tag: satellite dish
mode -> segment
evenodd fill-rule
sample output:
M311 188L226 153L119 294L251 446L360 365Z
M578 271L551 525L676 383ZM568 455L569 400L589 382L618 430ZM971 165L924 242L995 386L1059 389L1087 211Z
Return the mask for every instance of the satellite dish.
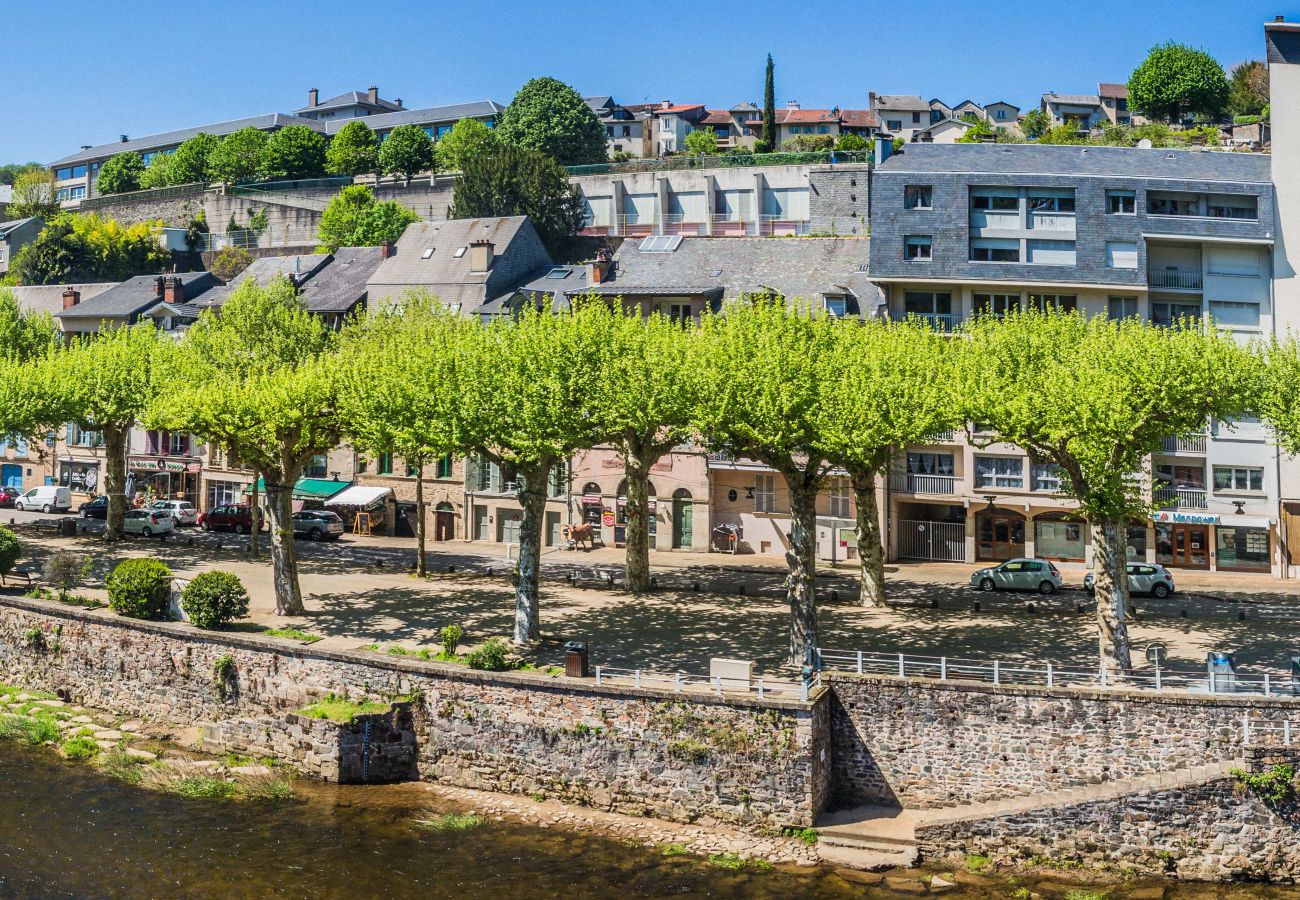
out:
M1147 138L1142 138L1144 139L1139 140L1136 146L1140 149L1152 149L1153 145L1151 140Z

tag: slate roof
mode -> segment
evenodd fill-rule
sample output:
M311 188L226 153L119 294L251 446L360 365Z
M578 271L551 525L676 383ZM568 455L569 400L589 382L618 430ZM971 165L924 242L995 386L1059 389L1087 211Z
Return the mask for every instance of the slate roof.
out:
M1266 155L1194 150L1148 149L1091 146L1014 144L911 144L876 167L879 174L908 173L964 173L975 174L989 172L1041 175L1107 176L1200 181L1224 181L1268 184L1271 180L1270 158Z
M308 311L315 313L340 313L347 312L366 299L368 282L381 263L381 251L379 247L348 247L337 250L323 268L319 269L300 289L300 295Z
M758 112L761 110L754 104L748 101L744 101L730 108L730 111L735 112Z
M357 105L363 105L397 111L405 108L394 102L380 98L375 101L370 100L368 92L349 91L318 103L316 106L307 106L294 110L295 114L340 108Z
M877 95L875 109L879 111L885 110L918 111L928 110L930 106L928 101L918 96L906 95Z
M220 284L215 276L207 272L189 272L166 276L144 275L129 279L73 307L54 313L58 318L127 318L153 306L160 299L156 289L156 279L160 277L172 278L179 277L184 285L185 305L191 303L205 292Z
M260 286L267 286L277 276L295 276L299 278L309 278L329 262L330 255L320 254L265 257L256 259L247 267L226 284L218 286L205 293L199 303L203 306L218 306L224 303L237 288L250 279Z
M134 150L139 152L177 145L201 132L221 136L229 134L247 127L254 127L260 130L274 130L291 124L304 125L318 131L324 131L325 123L286 114L275 113L233 120L151 135L95 146L52 162L52 167L110 157L118 153Z
M494 101L484 100L453 105L405 110L387 113L379 113L364 117L363 121L373 130L386 130L405 124L426 125L436 123L453 123L463 118L483 118L499 116L506 108ZM352 119L326 120L321 123L329 134L335 134Z
M15 231L31 222L38 221L37 217L26 218L4 222L0 222L0 238L3 238L11 232Z
M549 300L552 310L557 312L568 308L567 296L585 293L588 286L587 267L581 264L553 265L542 266L529 275L526 282L522 284L513 292L487 301L476 311L485 318L506 312L507 301L519 294L527 295L541 301Z

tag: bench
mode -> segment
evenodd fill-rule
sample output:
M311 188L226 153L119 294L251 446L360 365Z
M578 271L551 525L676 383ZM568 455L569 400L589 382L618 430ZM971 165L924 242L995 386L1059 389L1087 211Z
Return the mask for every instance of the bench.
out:
M33 570L27 567L16 567L6 576L0 573L0 585L7 586L7 578L23 579L28 587L32 586L38 576Z

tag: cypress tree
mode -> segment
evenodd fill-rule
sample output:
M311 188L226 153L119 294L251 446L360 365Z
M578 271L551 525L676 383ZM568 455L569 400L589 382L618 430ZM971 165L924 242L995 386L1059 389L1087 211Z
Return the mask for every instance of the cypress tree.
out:
M760 142L763 149L755 148L760 152L773 152L776 148L776 128L774 86L774 66L770 52L767 57L765 77L764 104L761 137Z

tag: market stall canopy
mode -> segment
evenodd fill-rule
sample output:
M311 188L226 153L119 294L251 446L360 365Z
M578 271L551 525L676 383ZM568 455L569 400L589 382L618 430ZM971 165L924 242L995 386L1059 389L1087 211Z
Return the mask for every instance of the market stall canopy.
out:
M322 500L330 498L349 487L349 482L326 479L302 478L294 485L292 493L294 499L313 499ZM260 494L265 494L264 479L258 478L257 488Z
M324 502L326 507L339 506L353 506L363 508L369 507L392 493L391 488L362 485L352 485Z

